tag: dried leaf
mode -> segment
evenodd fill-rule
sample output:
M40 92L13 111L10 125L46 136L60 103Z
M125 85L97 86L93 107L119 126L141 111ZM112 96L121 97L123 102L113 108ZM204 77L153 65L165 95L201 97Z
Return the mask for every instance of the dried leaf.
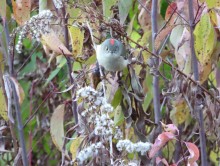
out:
M18 97L20 105L21 104L23 103L25 96L25 95L24 91L22 87L16 79L12 77L9 78L13 81Z
M64 54L68 56L72 56L72 54L61 41L53 31L52 31L48 34L42 35L42 43L47 45L52 51L54 51L59 54Z
M160 149L169 141L175 138L175 135L173 133L169 132L164 132L162 133L156 138L155 142L152 147L149 153L149 158L153 158Z
M177 9L177 4L174 2L172 2L167 8L165 16L165 19L166 21L170 20L169 22L169 24L174 24L175 20L176 20L176 16L178 16L176 12L175 12ZM171 15L172 16L171 20L170 19Z
M160 31L158 35L156 36L155 43L155 47L157 51L160 47L163 41L166 37L166 36L170 34L173 29L174 28L178 25L173 24L172 25L168 25Z
M7 121L10 119L8 119L7 110L7 106L4 95L2 87L0 87L0 104L1 102L0 109L0 114L6 122Z
M16 20L19 25L23 25L24 23L30 19L31 2L30 0L16 0L16 2L13 0L12 0L13 12L14 16Z
M76 57L80 55L81 55L83 46L84 35L84 31L83 31L79 28L75 26L69 26L68 28L71 40L72 48L72 53L74 57Z
M189 142L185 142L186 145L190 154L190 156L188 158L188 165L193 166L197 165L196 161L199 159L199 155L200 155L198 147L194 144Z
M173 134L177 133L178 136L179 134L179 129L173 124L167 124L167 125L161 122L162 126L164 130L164 131L173 133Z
M64 112L65 106L66 105L62 104L58 106L54 111L51 118L50 125L50 132L52 139L53 142L58 149L58 150L62 151L62 149L64 142L64 123L63 125L64 121Z

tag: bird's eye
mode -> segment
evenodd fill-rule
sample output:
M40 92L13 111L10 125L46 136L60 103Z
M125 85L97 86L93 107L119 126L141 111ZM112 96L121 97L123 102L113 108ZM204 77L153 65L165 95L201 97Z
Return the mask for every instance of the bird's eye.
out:
M107 51L110 49L106 46L105 49Z

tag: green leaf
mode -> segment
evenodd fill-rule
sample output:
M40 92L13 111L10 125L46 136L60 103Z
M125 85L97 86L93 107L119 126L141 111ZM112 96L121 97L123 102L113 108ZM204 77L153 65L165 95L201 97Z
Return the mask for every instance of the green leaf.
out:
M6 0L1 0L0 11L0 16L1 16L3 21L5 22L6 16Z
M195 49L198 60L201 64L204 64L211 60L212 53L215 47L216 43L216 38L215 34L214 29L211 23L210 18L208 13L207 13L203 15L199 22L196 26L194 31L195 39Z
M115 6L116 0L102 0L103 7L103 11L104 19L107 20L111 17L112 13L111 8L114 4Z
M59 64L55 70L51 72L44 86L46 86L59 72L66 63L66 59L63 57L62 57Z
M7 120L8 122L8 116L7 107L4 95L2 87L0 87L0 104L1 102L0 109L0 114L6 122Z
M119 126L123 123L124 119L124 115L120 106L119 106L115 109L114 114L114 124L117 126Z
M51 118L50 125L50 131L52 139L53 142L58 149L58 150L62 151L62 149L64 141L63 142L64 136L64 112L65 106L66 105L62 104L58 106L54 111Z
M119 13L120 23L123 24L124 24L125 21L128 15L129 11L132 6L132 0L119 0L119 5L118 3L119 9Z

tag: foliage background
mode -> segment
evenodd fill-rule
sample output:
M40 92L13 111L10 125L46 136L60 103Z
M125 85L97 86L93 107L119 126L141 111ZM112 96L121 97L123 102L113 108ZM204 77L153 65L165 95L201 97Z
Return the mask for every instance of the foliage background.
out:
M123 132L123 137L134 142L142 141L154 143L159 134L163 133L159 120L166 124L173 124L178 127L177 141L171 139L165 146L158 146L162 152L160 158L165 158L168 163L186 164L185 159L191 154L190 149L185 146L183 141L191 142L199 148L201 140L198 133L202 134L200 128L204 127L206 142L206 152L208 165L219 165L220 130L219 95L219 19L219 0L193 0L193 9L194 15L193 24L190 26L190 16L188 12L188 1L173 0L175 1L159 0L157 4L157 16L152 18L152 2L144 0L85 0L81 1L73 0L65 1L53 0L26 0L18 1L2 0L0 10L1 19L0 30L0 41L1 87L0 91L1 137L0 149L1 153L0 165L11 165L17 161L17 165L21 160L15 160L21 146L17 121L14 125L12 121L16 116L16 99L12 96L12 116L9 116L8 104L9 100L4 89L7 89L7 85L3 86L3 75L8 75L14 79L20 104L21 115L29 165L52 165L69 164L83 147L98 140L89 140L89 133L81 133L77 129L75 109L81 107L82 101L76 101L76 91L81 87L92 86L101 92L102 85L99 76L99 71L96 67L96 57L93 43L99 44L107 38L113 37L124 42L130 58L134 60L128 69L124 69L121 85L116 80L118 75L110 74L106 75L108 81L105 82L107 98L111 98L110 102L115 111L110 116L115 126L119 126ZM30 19L44 10L49 10L54 14L49 24L49 32L43 32L47 27L40 27L40 21L36 23L36 30L31 28L19 43L22 30ZM120 153L115 147L114 155L127 163L135 161L143 163L152 161L146 155L143 159L136 153ZM195 74L194 70L193 55L190 51L193 35L195 40L194 45L195 52L198 62L198 68L199 80L194 79ZM153 100L156 96L154 89L159 89L159 100L160 118L155 113L155 106ZM156 20L158 26L155 38L151 39L155 32L152 28L152 20ZM159 80L158 88L152 82L156 76ZM41 38L34 38L35 31L39 32ZM200 165L204 155L197 160ZM155 57L159 59L158 63L153 62ZM202 156L195 153L192 158ZM203 118L199 116L198 111L202 112ZM91 35L95 36L92 44ZM80 136L85 137L83 142ZM64 135L67 139L63 142ZM66 154L61 152L66 149ZM115 139L114 146L117 142Z

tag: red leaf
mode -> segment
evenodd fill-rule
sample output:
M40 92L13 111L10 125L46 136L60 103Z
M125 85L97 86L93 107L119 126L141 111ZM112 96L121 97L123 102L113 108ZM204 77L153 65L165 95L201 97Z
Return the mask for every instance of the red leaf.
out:
M177 9L177 4L174 2L172 2L167 8L165 18L166 21L168 21L173 14ZM177 15L177 14L176 13L176 15Z
M175 135L173 133L169 132L164 132L158 136L155 141L155 142L152 147L150 151L149 152L149 158L153 158L158 151L170 140L171 140L175 138Z
M179 135L179 131L177 127L173 124L167 124L167 125L161 122L162 126L164 130L164 131L173 133L174 135L177 131L177 135Z
M190 156L188 158L188 165L193 166L198 164L196 162L199 158L199 154L200 156L198 147L194 144L189 142L185 142L186 145L190 154Z

